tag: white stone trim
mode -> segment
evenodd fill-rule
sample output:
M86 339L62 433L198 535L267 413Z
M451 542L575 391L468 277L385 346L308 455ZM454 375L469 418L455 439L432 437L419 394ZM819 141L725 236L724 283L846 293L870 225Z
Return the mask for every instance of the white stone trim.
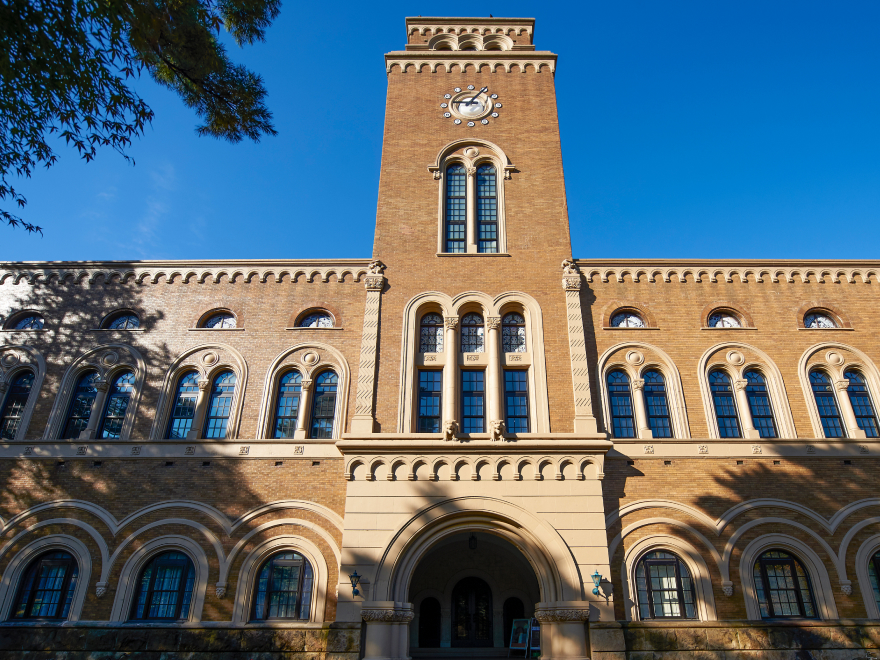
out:
M91 553L86 545L75 537L65 534L55 534L34 540L19 551L8 563L0 581L0 621L10 620L15 599L20 587L20 581L27 567L40 555L55 550L62 550L68 552L74 557L78 567L77 583L66 622L75 622L80 619L82 608L91 580L92 562Z
M123 566L119 576L114 600L109 620L113 622L128 622L132 603L142 571L150 560L158 554L170 551L179 551L189 556L195 568L195 577L189 614L186 623L198 623L201 619L205 598L209 569L208 560L201 546L189 538L178 535L165 535L150 540L133 552Z
M867 539L862 543L857 552L855 558L855 567L858 583L863 599L866 613L868 618L875 620L880 619L880 610L874 596L868 569L868 564L871 559L880 549L880 533Z
M683 539L670 535L662 534L651 534L642 538L626 550L621 568L622 591L624 595L624 609L628 621L639 621L638 595L636 589L635 570L639 561L647 554L654 551L665 551L674 554L686 564L691 574L694 591L697 619L701 621L712 621L717 620L711 577L708 567L700 552L692 545Z
M38 350L32 347L24 345L10 345L0 347L0 382L10 385L21 372L30 371L34 373L34 380L25 406L22 412L20 424L13 441L23 441L26 437L34 410L46 373L46 363L44 358ZM6 366L3 359L12 360L5 357L13 353L16 357L14 363ZM7 391L6 395L0 394L0 413L6 404Z
M396 51L385 54L386 73L390 74L394 66L400 67L401 73L408 73L410 68L414 72L420 72L424 69L431 73L436 73L439 67L445 67L448 72L453 66L458 66L462 74L468 66L478 72L484 67L494 74L500 66L505 73L511 73L514 66L519 66L519 73L542 73L545 68L554 75L556 66L556 55L543 51L530 52L516 51L497 51L493 50L465 52L459 51Z
M323 554L316 545L304 537L290 534L271 538L259 544L247 554L238 572L235 599L233 603L232 625L246 625L250 620L254 589L259 568L270 556L283 551L294 551L303 555L313 569L313 590L309 622L323 623L326 604L327 588L329 581L329 569Z
M741 582L748 620L762 620L756 593L753 572L754 563L763 552L773 548L779 548L792 554L802 563L809 576L818 618L822 620L833 620L839 618L830 580L822 559L808 546L796 538L783 534L767 534L754 539L742 552L739 567Z

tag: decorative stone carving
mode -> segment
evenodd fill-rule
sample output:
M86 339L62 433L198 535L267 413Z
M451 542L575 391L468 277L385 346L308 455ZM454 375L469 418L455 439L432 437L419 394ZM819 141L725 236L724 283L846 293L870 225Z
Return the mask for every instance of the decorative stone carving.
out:
M504 438L504 432L505 422L502 420L492 420L490 424L491 439L494 441L503 440Z
M581 286L581 281L580 272L576 264L571 259L567 259L562 262L563 275L562 284L565 291L579 291Z
M131 455L136 456L141 454L141 446L135 446L131 447Z
M219 357L216 353L208 351L204 354L201 359L205 365L212 365L216 363Z
M302 391L309 391L312 387L313 383L313 379L302 379L301 384Z
M644 355L640 352L636 350L628 351L625 358L627 362L635 366L640 365L644 362Z
M745 390L748 385L748 381L745 379L736 379L732 382L734 386L737 391L741 391Z
M867 454L869 453L869 449L867 445L859 445L859 452L863 454Z
M753 455L754 454L762 454L762 449L761 445L755 444L754 443L751 447Z
M433 179L436 180L441 180L442 176L441 171L436 169L433 173Z
M553 622L586 621L589 620L590 616L589 608L564 608L554 609L549 608L545 609L537 609L535 612L535 618L542 623Z
M632 386L635 391L643 391L645 384L645 379L632 379Z
M240 446L239 451L239 455L248 455L250 447L248 446Z
M506 168L505 167L504 174L504 180L511 180L511 170Z
M490 330L496 330L500 327L501 323L501 317L486 317L486 327Z
M840 353L833 351L828 351L826 354L826 359L828 363L837 366L841 366L844 362L844 357Z
M644 453L647 454L654 454L654 446L652 445L644 445Z
M834 380L834 386L837 391L842 392L846 391L848 388L850 383L851 382L847 379Z
M9 351L0 358L0 364L5 367L10 367L18 363L20 357L17 353Z
M406 609L366 608L361 611L362 619L367 622L404 623L408 623L414 619L414 613L412 609Z
M481 153L477 147L469 147L464 150L464 155L470 158L474 158L476 157Z
M373 275L382 275L384 270L386 267L384 263L378 260L374 260L369 264L368 269L368 274Z
M459 318L460 317L455 316L451 317L444 317L444 323L446 329L454 329L458 326Z
M723 594L727 597L732 597L734 589L733 587L733 583L728 581L722 582L722 590Z
M227 587L226 583L217 583L215 586L215 593L217 598L223 598L226 593Z
M107 592L107 582L98 582L96 585L96 596L100 598L104 596Z
M852 593L852 585L848 580L847 582L841 582L841 592L845 595L850 596Z
M320 360L320 355L312 351L304 353L301 359L302 363L310 367L316 365Z
M458 431L458 425L456 421L452 420L446 420L444 423L444 439L450 441L448 440L453 440L457 437Z
M699 454L708 454L708 445L699 445L698 450Z
M367 291L381 291L384 287L385 280L384 276L378 275L373 276L365 276L365 287Z
M477 169L476 167L470 166L472 167L467 167L466 172L467 170L467 175L471 177L475 176Z
M197 382L199 390L202 391L206 391L210 385L210 381L207 379L199 379Z
M808 445L807 444L806 449L807 454L814 454L816 453L816 449L814 445Z
M108 351L101 356L101 362L105 365L110 366L116 364L119 360L119 354L113 351Z
M741 352L734 350L730 350L726 355L726 359L728 363L734 366L738 366L742 365L746 361L744 356Z
M185 447L185 455L194 455L195 453L195 446L189 446Z
M562 263L563 275L568 276L580 275L580 271L578 267L573 260L569 259L565 259Z

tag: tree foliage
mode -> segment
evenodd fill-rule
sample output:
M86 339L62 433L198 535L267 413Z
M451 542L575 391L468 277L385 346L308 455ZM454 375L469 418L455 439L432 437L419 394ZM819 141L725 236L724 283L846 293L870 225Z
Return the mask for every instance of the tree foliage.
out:
M130 161L126 149L152 119L154 113L129 85L145 70L161 84L175 91L200 118L198 133L237 142L247 138L257 142L263 134L275 135L271 115L265 104L266 93L261 76L231 61L217 34L224 26L240 46L260 41L279 10L281 0L0 0L0 199L24 208L27 200L10 185L10 177L30 177L37 165L52 166L58 158L50 144L56 134L72 145L87 162L95 158L99 147L110 147ZM34 232L42 229L0 207L0 221Z

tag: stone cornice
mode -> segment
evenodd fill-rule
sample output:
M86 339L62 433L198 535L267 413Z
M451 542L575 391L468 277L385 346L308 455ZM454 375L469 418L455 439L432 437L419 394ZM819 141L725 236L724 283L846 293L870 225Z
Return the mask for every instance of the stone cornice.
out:
M0 262L0 285L7 282L35 284L42 281L79 282L86 280L91 284L101 279L106 282L116 278L122 282L157 283L163 276L166 282L179 281L190 283L217 283L225 276L228 281L245 282L275 282L318 281L327 282L332 274L339 280L359 282L369 273L371 259L336 259L332 260L198 260L164 261L96 261L56 262Z
M521 73L526 73L526 66L535 73L546 67L551 73L555 73L557 59L557 55L548 51L440 51L394 51L385 54L386 72L390 74L392 66L397 65L405 72L411 67L413 71L419 71L426 67L429 72L435 73L440 65L450 67L457 64L462 70L469 64L479 70L484 65L493 71L500 65L508 74L514 65L518 65Z
M606 453L614 444L603 435L593 438L569 434L530 434L528 439L508 439L501 441L493 441L489 434L479 434L485 436L478 439L458 439L454 441L448 441L441 438L439 434L379 434L361 435L346 433L335 445L343 454L420 452L426 454L442 454L468 452L473 452L486 454L508 453L525 454L544 454L550 452Z
M510 30L520 31L525 30L533 40L535 18L489 17L425 17L419 16L405 18L407 36L417 31L424 35L429 28L435 33L439 27L444 32L454 29L470 32L475 29L480 30L480 34L490 29L494 32L498 28L503 29L505 34Z
M880 261L874 260L714 260L632 259L624 260L598 259L592 260L582 259L575 262L588 282L598 278L605 283L612 281L696 283L736 282L779 283L860 283L877 282L880 275Z

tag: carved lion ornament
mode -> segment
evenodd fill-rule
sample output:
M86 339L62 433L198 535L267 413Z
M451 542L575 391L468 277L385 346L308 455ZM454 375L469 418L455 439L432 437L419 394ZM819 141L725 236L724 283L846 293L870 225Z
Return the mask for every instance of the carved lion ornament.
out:
M368 273L371 275L382 275L384 270L386 267L382 262L378 260L374 260L369 264L368 269Z
M452 420L447 420L444 424L444 440L454 440L458 433L458 425L456 421Z
M491 437L493 441L504 440L505 422L502 420L493 420L490 424Z
M581 275L578 266L570 259L565 259L562 263L563 275L574 276Z

